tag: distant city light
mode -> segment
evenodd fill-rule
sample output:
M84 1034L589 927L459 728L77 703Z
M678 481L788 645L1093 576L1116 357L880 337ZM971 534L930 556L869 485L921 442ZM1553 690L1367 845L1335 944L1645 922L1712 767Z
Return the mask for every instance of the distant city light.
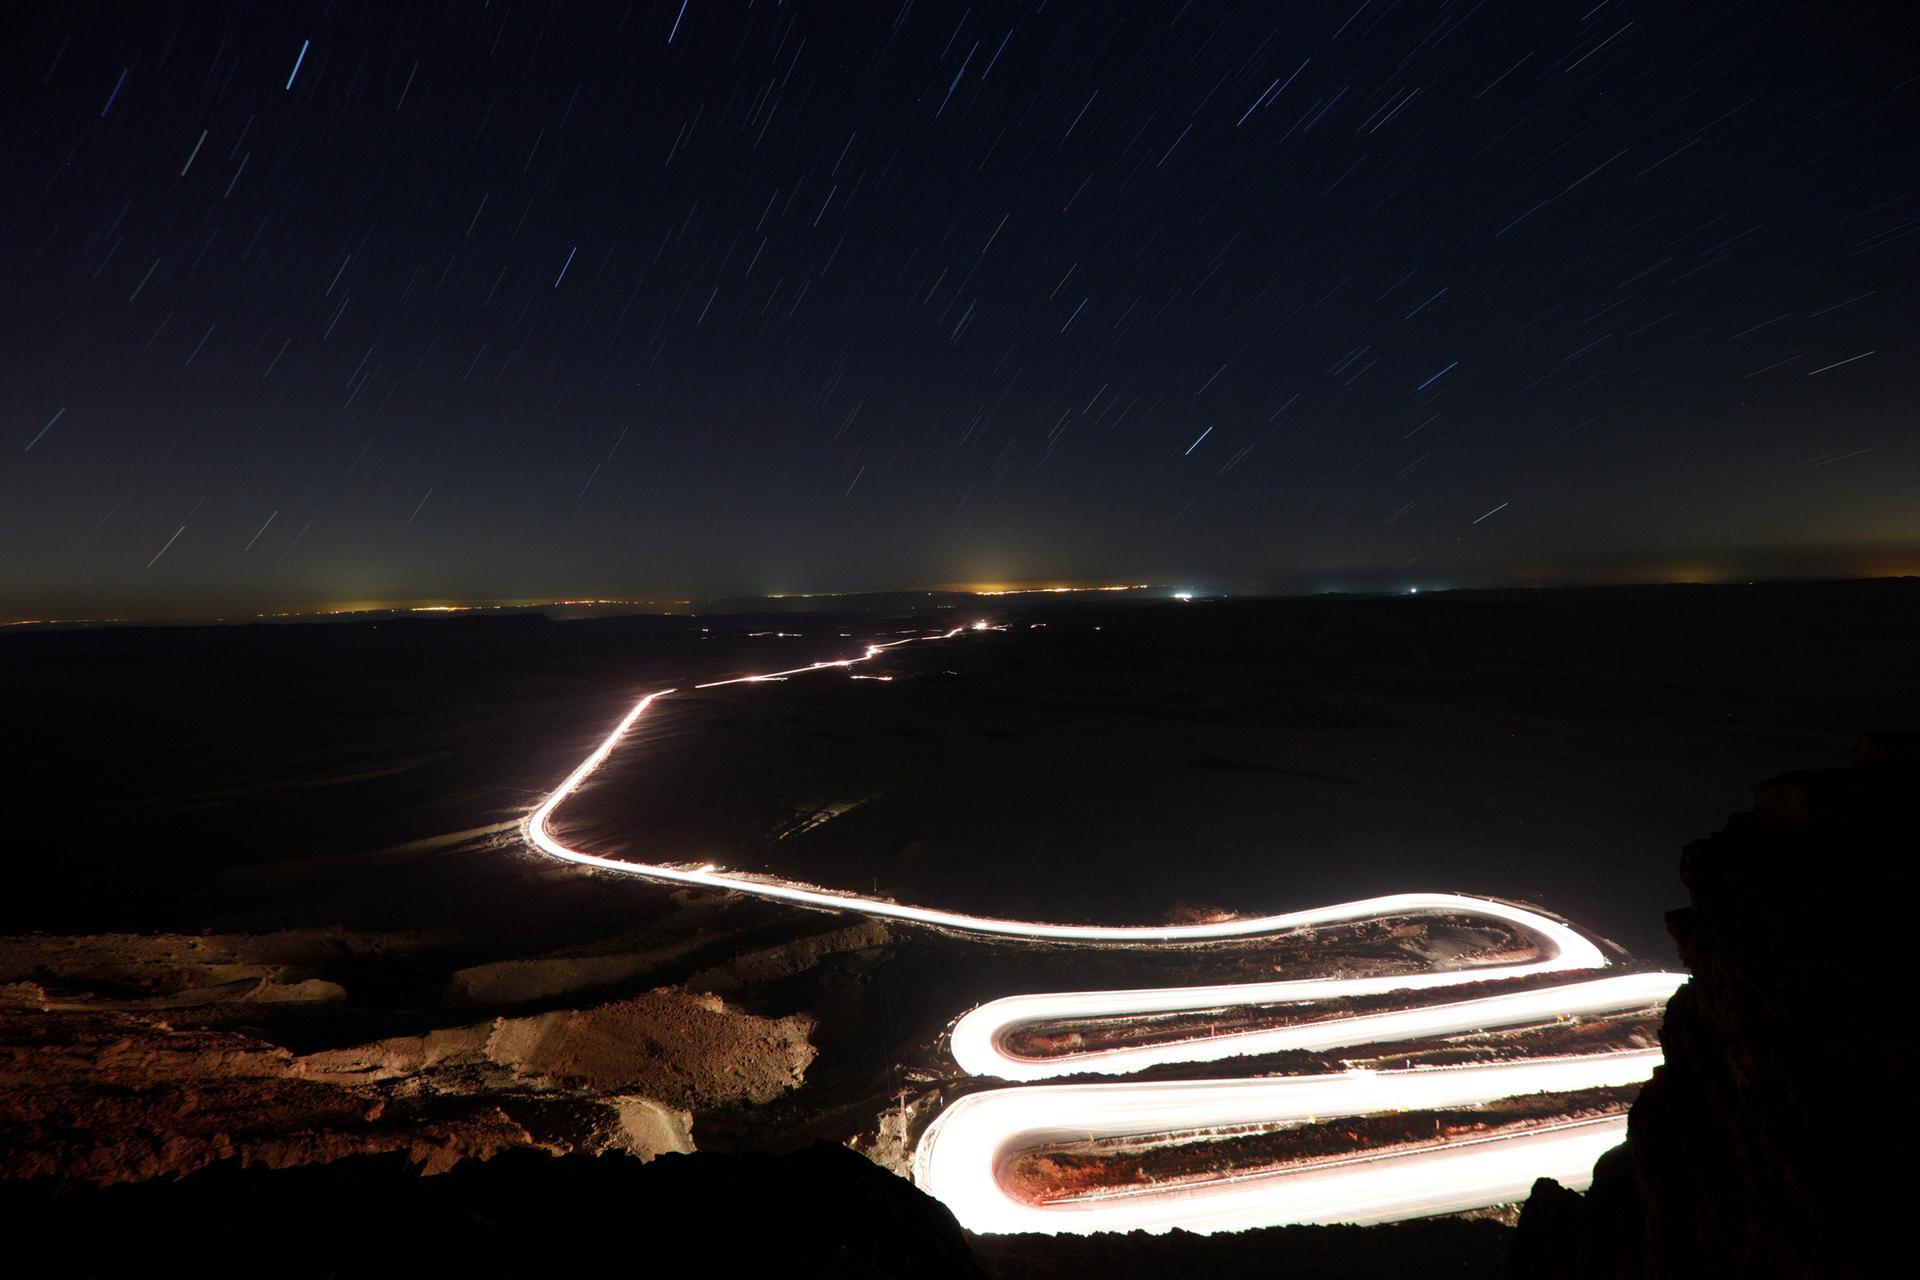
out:
M1190 601L1193 597L1193 593L1189 592L1175 592L1173 598L1182 601Z

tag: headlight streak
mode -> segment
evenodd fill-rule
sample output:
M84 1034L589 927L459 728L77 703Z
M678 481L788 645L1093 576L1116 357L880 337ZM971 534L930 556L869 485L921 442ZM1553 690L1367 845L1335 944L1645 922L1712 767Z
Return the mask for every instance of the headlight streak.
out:
M1624 1136L1625 1117L1577 1121L1270 1171L1235 1174L1170 1188L1136 1187L1058 1204L1036 1205L1015 1198L999 1182L999 1168L1013 1151L1060 1141L1471 1105L1537 1092L1561 1092L1638 1083L1661 1061L1658 1049L1541 1060L1263 1079L1026 1086L971 1094L946 1107L923 1134L913 1155L913 1177L973 1231L1231 1230L1303 1222L1379 1222L1470 1209L1522 1198L1538 1175L1584 1187L1594 1159ZM1560 920L1513 904L1459 894L1403 893L1304 911L1187 925L1107 926L1028 922L924 908L799 883L697 866L637 863L568 848L551 833L552 815L607 759L641 716L671 689L645 695L525 821L527 841L554 858L606 871L736 892L821 910L850 911L949 931L1037 941L1160 944L1246 938L1390 916L1439 912L1505 922L1537 938L1545 958L1525 963L1385 976L1023 995L985 1003L957 1019L949 1036L955 1062L969 1074L1023 1082L1070 1074L1124 1074L1155 1066L1297 1050L1324 1050L1662 1006L1685 974L1631 973L1452 1002L1342 1016L1281 1027L1031 1059L1005 1048L1013 1029L1035 1023L1335 999L1603 969L1609 961L1595 944ZM898 645L989 629L985 622L868 646L859 657L702 683L697 690L766 682L864 663Z
M1560 1017L1632 1011L1663 1005L1685 975L1637 972L1456 1002L1328 1018L1288 1026L1138 1046L1024 1058L1004 1047L1007 1034L1023 1025L1067 1019L1086 1019L1343 998L1440 987L1514 976L1514 967L1496 971L1464 970L1347 980L1322 979L1172 988L1061 993L1008 997L979 1006L956 1021L950 1036L955 1061L969 1073L1022 1082L1075 1074L1128 1074L1157 1065L1214 1060L1295 1050L1316 1051L1547 1022ZM1483 914L1480 899L1454 899L1450 909Z
M1536 1061L1297 1077L1008 1088L967 1095L947 1107L922 1136L914 1155L914 1180L976 1232L1215 1231L1294 1223L1379 1222L1458 1211L1522 1199L1539 1175L1583 1185L1598 1154L1622 1140L1625 1117L1557 1124L1519 1133L1304 1165L1290 1170L1232 1175L1199 1185L1137 1189L1046 1205L1028 1204L1007 1193L997 1177L1006 1156L1019 1149L1066 1141L1255 1124L1278 1124L1470 1105L1523 1094L1635 1084L1649 1075L1662 1056L1655 1050Z

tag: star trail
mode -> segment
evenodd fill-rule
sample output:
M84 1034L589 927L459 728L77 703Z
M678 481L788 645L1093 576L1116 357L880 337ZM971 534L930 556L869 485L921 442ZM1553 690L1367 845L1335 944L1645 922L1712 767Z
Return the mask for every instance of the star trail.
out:
M14 6L8 15L0 387L0 616L188 613L368 602L866 590L972 582L1128 581L1311 590L1920 570L1915 287L1920 214L1914 17L1905 5L1635 0L1120 4L779 0Z

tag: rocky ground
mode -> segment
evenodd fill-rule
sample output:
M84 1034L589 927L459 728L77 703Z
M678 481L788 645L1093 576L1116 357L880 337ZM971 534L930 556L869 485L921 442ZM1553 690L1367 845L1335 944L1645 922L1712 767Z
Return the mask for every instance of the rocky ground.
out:
M1504 1245L1504 1226L1460 1221L1388 1231L1287 1230L1219 1240L1181 1236L1135 1240L1119 1255L1110 1242L1047 1237L970 1239L943 1210L879 1164L903 1167L913 1133L873 1121L890 1062L918 1055L905 1114L917 1128L958 1081L938 1048L938 1027L884 1017L884 1010L969 955L990 981L1094 975L1126 957L1044 947L1024 955L817 914L783 922L788 939L748 948L739 939L776 933L746 905L686 894L639 939L625 933L515 959L460 966L447 937L318 929L261 934L29 936L0 943L0 1218L79 1239L68 1260L84 1273L111 1274L145 1263L152 1239L209 1236L230 1259L302 1240L300 1254L277 1265L297 1275L379 1274L431 1265L533 1265L554 1255L615 1268L684 1254L721 1271L777 1266L800 1274L990 1276L1264 1274L1277 1249L1298 1276L1359 1276L1420 1261L1429 1274L1486 1275ZM395 996L376 979L394 957L442 956L436 997L381 1008L355 1001L355 990ZM1187 967L1245 964L1243 949L1187 956ZM1417 950L1429 942L1402 925L1385 934ZM1257 1070L1330 1066L1302 1055ZM866 1160L841 1144L864 1128ZM840 1060L816 1078L823 1044ZM746 1152L791 1147L778 1159ZM899 1035L921 1038L903 1055Z
M545 1222L572 1221L568 1244L613 1265L632 1248L585 1232L597 1218L650 1213L651 1232L726 1236L734 1202L771 1223L791 1204L849 1274L895 1274L906 1258L930 1274L1270 1274L1282 1255L1292 1275L1493 1273L1507 1230L1486 1220L1377 1232L1291 1231L1224 1240L975 1240L963 1257L942 1244L953 1225L899 1178L915 1138L947 1099L991 1083L958 1079L941 1041L949 1021L977 1001L1028 990L1163 984L1472 962L1511 943L1429 920L1280 943L1159 951L993 945L582 871L528 853L517 823L641 691L765 667L772 644L806 662L923 620L899 613L768 638L759 624L640 619L558 625L537 619L0 637L0 690L36 750L17 780L0 925L0 1216L84 1231L107 1216L272 1240L278 1225L316 1239L312 1273L387 1269L361 1250L412 1220L451 1248L508 1256ZM1626 921L1666 902L1671 849L1737 780L1834 759L1863 718L1920 716L1910 659L1920 635L1911 585L1837 584L1800 592L1437 599L1402 617L1404 601L1254 602L1213 617L1177 607L1034 616L1087 631L1143 621L1097 668L1111 679L1160 645L1186 665L1270 671L1258 699L1185 702L1167 674L1133 706L1165 748L1146 794L1216 819L1138 834L1144 863L1109 866L1105 886L1140 919L1196 919L1415 886L1396 849L1429 851L1419 887L1496 889ZM1748 1036L1736 1065L1696 1069L1685 1106L1729 1113L1782 1063L1861 1078L1908 1057L1854 1051L1881 1006L1828 973L1805 940L1900 901L1864 863L1837 879L1873 893L1824 898L1844 844L1783 841L1792 813L1830 808L1821 784L1793 784L1727 855L1688 855L1698 913L1686 946L1715 991L1841 992L1789 1038L1777 1009L1751 1024L1717 1014L1669 1029L1669 1046ZM805 698L791 717L745 712L712 739L661 721L638 742L646 759L677 761L688 837L714 787L766 808L739 850L860 881L871 835L902 873L882 886L906 897L986 885L992 862L907 840L934 751L889 719L879 743L846 738L854 703ZM929 813L976 806L973 847L1023 867L1046 854L997 844L988 777L1045 766L1060 744L1033 721L1059 712L1085 741L1109 738L1093 688L1020 668L1005 649L993 660L1009 738L972 712L966 741L984 746ZM1838 1148L1873 1169L1874 1134L1812 1142L1782 1118L1748 1154L1762 1170ZM1723 1129L1675 1140L1633 1177L1653 1197L1668 1167L1715 1168L1729 1142ZM1510 1032L1380 1049L1391 1060L1470 1061L1517 1051ZM1899 971L1893 924L1853 937L1848 963L1865 975ZM708 748L755 739L772 725L789 737L714 774ZM1726 896L1753 847L1767 867L1819 866ZM1757 909L1778 968L1766 969L1730 921ZM836 1194L868 1207L874 1232L826 1229ZM1249 1072L1329 1069L1333 1057L1282 1055L1235 1064ZM1201 882L1182 891L1145 874L1171 847ZM1278 822L1333 851L1309 866L1274 837ZM889 793L864 788L891 743L905 743ZM1531 1239L1585 1239L1585 1207ZM1815 1039L1855 1064L1791 1059ZM1754 1195L1832 1195L1804 1180ZM1125 1028L1039 1028L1036 1034L1134 1034ZM800 795L774 767L806 761ZM585 819L633 829L616 805ZM1819 674L1846 638L1844 674ZM414 1240L378 1257L421 1259ZM1068 771L1093 788L1091 756ZM1072 876L1083 849L1048 870Z
M106 1184L190 1173L221 1160L278 1168L370 1154L402 1152L426 1174L521 1147L559 1153L654 1155L692 1150L695 1112L767 1102L802 1085L815 1055L808 1016L758 1017L687 986L664 987L520 1016L502 1014L338 1047L298 1053L284 1043L335 1029L350 994L330 958L373 955L422 940L330 930L271 935L41 937L0 943L0 1178L52 1177ZM553 994L555 960L535 963L520 988ZM472 996L464 984L451 991L450 1012ZM508 979L496 966L486 978L496 989ZM574 977L603 976L589 964Z
M905 1173L915 1138L948 1100L996 1082L965 1077L953 1066L942 1039L956 985L989 991L1212 981L1281 971L1297 977L1424 969L1435 962L1466 966L1511 954L1516 940L1493 929L1478 949L1461 944L1475 930L1445 917L1376 921L1254 942L1152 950L988 944L821 913L791 913L712 893L679 892L641 934L625 931L519 957L463 965L450 937L324 928L265 933L37 935L0 940L0 1177L56 1177L110 1183L189 1173L220 1160L277 1167L400 1151L427 1173L522 1146L557 1154L787 1149L818 1139L852 1142L882 1166ZM1567 1047L1600 1034L1628 1044L1637 1033L1619 1018L1374 1047L1397 1062L1488 1060ZM1244 1074L1337 1070L1345 1055L1290 1052L1234 1061ZM1218 1063L1158 1068L1141 1079L1219 1074ZM397 992L379 976L396 963L408 968L411 991ZM1320 1018L1352 1011L1332 1004L1307 1011ZM1463 989L1470 996L1510 985L1480 983Z

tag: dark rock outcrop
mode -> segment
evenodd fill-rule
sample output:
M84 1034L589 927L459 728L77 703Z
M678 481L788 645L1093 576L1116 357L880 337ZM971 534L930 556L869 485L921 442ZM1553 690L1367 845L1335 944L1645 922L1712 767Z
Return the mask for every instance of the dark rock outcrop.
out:
M402 1157L360 1157L279 1171L224 1163L184 1178L101 1187L0 1181L0 1224L11 1238L59 1242L64 1274L129 1275L185 1269L201 1275L333 1276L466 1274L731 1275L882 1277L982 1277L965 1235L945 1207L846 1148L822 1143L785 1156L668 1155L646 1164L627 1157L548 1156L519 1150L422 1179Z
M1487 1276L1497 1269L1509 1231L1494 1221L1435 1220L1384 1227L1296 1227L1218 1236L967 1236L946 1207L845 1147L820 1143L786 1155L668 1154L645 1164L626 1156L557 1156L517 1149L427 1178L400 1152L277 1169L226 1161L182 1178L102 1185L51 1179L0 1181L0 1239L40 1241L59 1252L61 1274L111 1276L190 1270L200 1276L277 1274L302 1277L543 1274L846 1277L1150 1280L1287 1276L1295 1280L1357 1280L1378 1275Z
M1669 927L1694 978L1669 1003L1661 1033L1667 1059L1633 1106L1627 1143L1602 1158L1585 1198L1542 1180L1525 1209L1509 1264L1514 1280L1553 1278L1883 1275L1887 1247L1903 1230L1914 1181L1908 1162L1919 1130L1907 1095L1917 1046L1907 985L1920 843L1920 733L1864 737L1851 768L1787 774L1756 787L1754 809L1684 851L1681 871L1692 905L1669 914Z
M1376 1280L1380 1277L1476 1280L1496 1274L1511 1230L1495 1220L1446 1218L1373 1226L1292 1226L1204 1236L1178 1231L1155 1235L1139 1232L1085 1236L1012 1235L975 1237L976 1254L994 1280L1217 1280Z

